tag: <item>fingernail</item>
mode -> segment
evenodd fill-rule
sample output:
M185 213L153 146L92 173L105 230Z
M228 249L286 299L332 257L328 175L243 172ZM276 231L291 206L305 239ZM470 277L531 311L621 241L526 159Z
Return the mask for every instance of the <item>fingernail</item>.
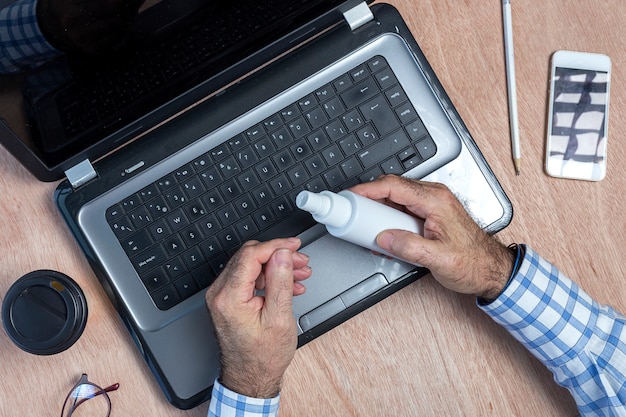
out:
M392 242L393 244L394 237L393 233L387 231L383 231L377 236L376 241L377 243L381 248L389 251L392 247Z
M283 266L291 266L292 264L292 253L290 250L286 249L280 249L276 251L275 255L275 259L278 265Z
M305 254L300 252L296 252L295 254L300 260L308 262L309 260L309 256Z

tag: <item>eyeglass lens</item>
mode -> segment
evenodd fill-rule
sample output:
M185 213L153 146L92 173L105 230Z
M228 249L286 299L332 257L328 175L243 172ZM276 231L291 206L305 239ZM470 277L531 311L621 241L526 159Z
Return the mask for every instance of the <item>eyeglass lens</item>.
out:
M104 389L97 386L87 380L87 376L84 375L74 387L66 399L62 413L62 417L107 417L110 415L111 405L107 392L118 389L118 383Z

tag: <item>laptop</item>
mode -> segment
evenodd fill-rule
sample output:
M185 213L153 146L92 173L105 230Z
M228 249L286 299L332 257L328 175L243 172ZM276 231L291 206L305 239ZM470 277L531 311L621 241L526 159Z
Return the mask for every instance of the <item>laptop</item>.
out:
M2 143L40 180L63 178L54 195L58 207L169 401L178 408L190 409L210 398L212 384L219 371L219 353L203 294L242 242L298 235L303 241L302 251L310 255L313 276L307 280L307 293L293 300L300 347L428 273L425 269L379 256L331 236L306 213L295 208L295 196L301 191L341 190L387 173L446 183L460 198L476 221L491 234L507 226L512 218L511 204L397 10L390 5L341 0L252 2L232 0L226 3L164 1L140 14L129 43L148 49L157 42L162 55L182 69L185 55L162 49L170 39L198 35L203 19L210 19L212 31L203 31L204 41L228 47L207 57L213 69L168 89L167 100L149 108L143 100L104 127L62 128L59 93L42 80L55 78L70 89L81 83L80 77L107 77L108 65L87 71L66 57L30 75L23 90L33 130L32 138L18 138L3 124ZM252 18L247 31L230 32L230 23L240 26ZM221 38L232 33L236 41Z

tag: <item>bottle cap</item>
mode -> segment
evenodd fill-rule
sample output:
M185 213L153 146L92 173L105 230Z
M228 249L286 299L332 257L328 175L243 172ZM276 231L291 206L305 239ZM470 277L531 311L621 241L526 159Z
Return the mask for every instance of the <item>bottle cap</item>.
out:
M40 270L29 273L17 280L7 292L2 304L2 319L6 332L16 345L26 352L41 355L49 355L61 352L69 348L82 335L87 319L87 304L84 294L76 282L67 276L59 272L48 270Z

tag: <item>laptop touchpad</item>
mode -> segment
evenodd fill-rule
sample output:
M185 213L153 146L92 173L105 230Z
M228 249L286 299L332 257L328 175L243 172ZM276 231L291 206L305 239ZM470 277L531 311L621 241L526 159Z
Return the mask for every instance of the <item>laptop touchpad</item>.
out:
M300 250L311 258L309 264L313 270L312 276L304 282L307 288L306 293L294 298L293 308L296 319L300 325L299 333L313 327L338 313L363 298L373 293L412 270L414 266L384 257L375 255L370 251L326 234Z

